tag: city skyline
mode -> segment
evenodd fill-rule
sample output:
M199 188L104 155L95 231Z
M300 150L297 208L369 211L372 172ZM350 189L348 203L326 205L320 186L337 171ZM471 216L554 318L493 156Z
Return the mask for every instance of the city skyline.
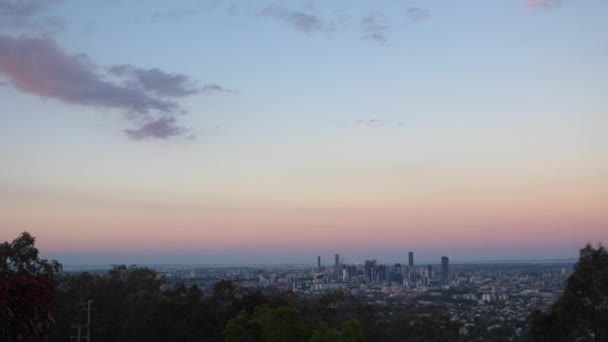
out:
M118 255L102 254L95 256L98 262L84 263L80 261L81 256L77 254L68 255L62 254L42 253L43 256L53 258L57 256L62 256L68 267L78 269L89 266L100 266L107 267L117 264L136 264L141 266L150 265L182 265L215 267L226 266L292 266L305 266L321 270L334 269L338 266L347 265L364 265L366 261L373 260L380 265L390 265L399 264L403 267L423 268L433 265L442 266L445 255L433 258L427 255L417 263L410 265L407 258L390 256L386 259L375 256L352 255L347 258L341 258L338 265L335 261L335 256L340 254L318 255L311 260L298 256L291 258L286 255L275 254L270 256L262 256L254 261L242 261L248 257L237 254L228 254L222 257L214 256L187 255L171 256L164 255L156 256L149 254L142 254L134 256L133 254ZM468 259L464 260L454 259L448 260L448 265L497 264L511 264L558 263L573 263L577 258L528 259L522 258L516 259Z
M147 263L268 263L276 260L315 264L316 255L329 263L336 252L363 261L372 257L407 264L409 250L416 251L416 263L448 256L451 263L489 260L574 259L582 245L608 242L608 103L604 97L608 72L608 3L602 0L408 1L329 1L231 3L219 1L0 1L0 241L9 240L26 230L34 236L42 255L68 264Z

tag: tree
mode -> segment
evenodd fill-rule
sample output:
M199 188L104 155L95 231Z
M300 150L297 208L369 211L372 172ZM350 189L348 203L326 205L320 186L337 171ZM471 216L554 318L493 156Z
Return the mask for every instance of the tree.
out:
M320 326L314 331L312 336L309 342L342 342L342 337L340 333L335 329L327 327L329 326L325 322L321 322Z
M255 313L251 321L258 325L261 329L263 340L270 342L289 342L306 341L309 336L307 328L301 321L299 312L295 309L288 307L271 308L265 304L265 306L256 308Z
M325 322L321 322L318 329L315 330L310 341L313 342L361 342L365 341L361 329L359 322L355 320L349 320L341 322L339 329L329 328Z
M340 331L341 337L343 342L361 342L365 341L362 331L361 324L356 320L345 320L340 325Z
M35 246L35 238L25 231L20 236L11 242L0 243L0 340L7 341L37 341L48 333L53 323L53 315L55 310L56 298L55 288L49 280L53 275L61 270L61 265L55 260L49 261L38 258L38 250Z
M550 313L534 312L531 316L531 326L529 334L529 341L550 341L569 340L608 341L608 251L600 244L596 249L588 243L580 252L579 259L574 268L574 272L569 277L563 294L552 307Z
M260 340L261 334L257 326L256 326L250 321L247 313L245 310L241 310L237 316L232 319L228 321L224 330L225 342L251 342Z
M23 232L21 235L10 243L6 241L0 245L0 273L17 273L26 274L45 275L51 279L55 273L62 271L62 266L58 261L54 260L49 261L38 257L39 252L35 245L35 238L27 232Z

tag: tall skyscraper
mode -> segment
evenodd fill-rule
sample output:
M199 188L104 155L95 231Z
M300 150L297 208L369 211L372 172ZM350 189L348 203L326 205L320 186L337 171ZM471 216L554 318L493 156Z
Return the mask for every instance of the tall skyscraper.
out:
M375 260L367 260L365 261L364 272L365 276L368 282L372 283L376 282L377 278L377 261Z
M339 254L335 254L335 262L334 271L335 279L337 280L341 278L341 273L340 260L340 256Z
M409 254L409 264L407 264L411 267L415 266L414 265L414 253L410 251Z
M449 275L449 259L447 256L443 256L441 257L442 273L442 279L444 283L447 283Z
M322 269L321 268L321 256L318 256L317 261L318 266L318 270Z

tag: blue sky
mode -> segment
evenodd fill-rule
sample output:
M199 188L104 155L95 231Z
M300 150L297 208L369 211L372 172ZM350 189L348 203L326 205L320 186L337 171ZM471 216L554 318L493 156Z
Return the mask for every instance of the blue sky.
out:
M89 264L104 255L136 259L146 253L186 262L216 255L241 261L244 250L262 262L275 258L268 251L292 251L302 261L309 252L330 255L340 247L360 260L370 255L395 259L406 249L432 250L459 260L574 257L583 243L607 241L608 104L605 97L608 78L608 3L602 0L406 1L303 1L275 2L183 1L0 1L0 156L5 162L0 173L0 239L10 240L26 229L36 236L42 249L59 256L76 255Z

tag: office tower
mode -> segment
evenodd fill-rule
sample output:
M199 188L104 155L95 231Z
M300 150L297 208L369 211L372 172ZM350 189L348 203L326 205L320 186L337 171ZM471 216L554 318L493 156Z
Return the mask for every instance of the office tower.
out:
M375 260L367 260L366 259L364 268L365 276L368 282L374 283L377 279L377 261Z
M427 269L428 273L428 277L431 279L433 278L432 273L432 265L428 265Z
M411 267L415 266L414 265L414 253L410 251L409 254L409 262L408 266Z
M340 255L339 254L335 254L335 258L334 275L336 280L340 279L341 277L340 257Z
M392 269L392 273L399 274L403 273L402 272L401 264L399 263L397 263L393 265Z
M400 263L397 263L393 265L393 266L390 273L390 280L395 282L402 283L403 281L402 268Z
M447 283L449 275L449 259L447 256L443 256L441 257L442 273L442 280L445 282L443 283Z
M357 277L358 273L358 271L357 266L353 265L351 265L346 267L348 271L349 280L350 280Z
M318 266L318 270L322 269L321 268L321 256L318 256L317 261Z
M383 282L387 280L387 267L384 265L378 265L376 274L377 274L376 278L376 282Z

